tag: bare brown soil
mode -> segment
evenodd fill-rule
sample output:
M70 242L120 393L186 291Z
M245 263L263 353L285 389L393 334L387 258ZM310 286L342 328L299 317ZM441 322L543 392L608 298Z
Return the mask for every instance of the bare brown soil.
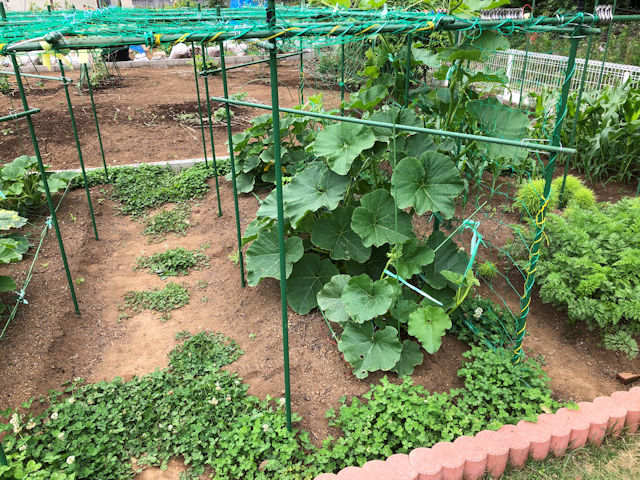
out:
M198 114L193 66L165 68L138 68L121 70L122 78L114 87L95 90L94 95L106 160L108 166L203 157L201 130L198 124L180 119L180 114L191 114L194 120ZM71 169L80 167L63 87L55 82L47 81L42 88L36 86L37 80L31 78L28 99L30 107L41 108L41 113L32 116L43 160L55 169ZM84 162L88 168L103 165L88 91L81 94L73 83L70 91L81 144ZM245 91L249 94L247 101L271 104L271 92L268 71L263 64L242 69L229 70L228 74L229 94ZM0 164L32 151L26 122L2 123L0 138ZM279 97L281 106L291 107L299 104L299 66L284 63L279 69ZM268 111L243 107L231 107L235 114L233 118L233 133L247 129L249 119ZM214 121L213 128L216 155L228 156L226 123ZM0 94L0 116L22 110L17 91L12 98ZM222 83L219 76L210 77L209 92L211 96L222 96ZM327 106L335 106L339 98L339 92L323 91ZM308 80L304 97L318 92L314 80ZM203 112L206 117L206 100L204 82L199 80ZM210 138L207 126L205 133L209 157L211 153ZM219 103L211 102L212 112L223 105ZM67 75L76 80L79 73L72 71ZM48 74L43 66L41 74Z

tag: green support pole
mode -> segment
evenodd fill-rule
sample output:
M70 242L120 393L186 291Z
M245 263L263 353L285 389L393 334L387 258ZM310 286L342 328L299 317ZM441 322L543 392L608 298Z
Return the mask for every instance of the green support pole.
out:
M522 73L521 78L521 84L519 96L518 108L520 109L522 105L523 94L524 84L526 74L526 70L528 61L528 57L530 46L530 42L528 34L527 36L526 48L525 57L523 63Z
M80 314L79 308L72 279L58 223L55 208L51 196L49 187L36 136L31 116L27 116L26 118L30 135L34 150L38 163L38 168L42 179L51 219L56 235L72 299L74 306L75 313ZM24 110L29 110L28 104L15 54L10 55L16 77L17 84L22 103Z
M90 96L91 106L92 104L92 110L97 132L99 143L103 166L105 173L106 181L109 182L108 168L107 167L101 136L97 114L91 85L90 84L90 79L87 65L86 62L83 66L84 71Z
M304 50L302 47L302 42L300 42L300 88L299 92L300 100L300 105L304 105L304 58L303 60L304 54Z
M524 287L524 291L520 301L521 311L520 315L516 322L516 342L513 360L517 364L523 357L522 344L526 331L526 321L530 306L531 292L535 282L535 272L540 252L540 245L543 240L545 216L545 210L550 196L551 182L553 176L555 164L558 154L554 153L550 157L545 174L545 185L540 209L535 216L536 229L534 239L530 248L530 262ZM575 66L575 61L580 39L572 37L566 72L556 116L556 122L551 140L551 146L560 146L560 134L566 113L567 101ZM579 27L575 32L579 34Z
M519 98L518 108L520 109L522 104L524 82L526 73L526 69L528 61L528 57L530 46L530 41L529 36L530 35L526 34L527 38L526 49L522 72L521 83ZM537 1L533 0L531 7L531 13L535 12L536 2Z
M281 303L283 339L284 375L285 390L286 422L288 431L292 431L289 359L288 329L287 293L286 278L285 247L283 200L280 125L278 82L276 49L271 49L269 53L270 57L270 75L273 127L275 174L277 211L278 242L279 250ZM275 26L275 0L268 0L266 16L270 26Z
M341 93L341 98L340 111L342 116L344 116L344 106L343 106L345 94L345 47L344 43L341 43L341 79L340 83Z
M207 156L207 152L203 121L201 105L201 101L199 89L198 75L197 68L197 60L195 52L195 47L193 42L191 42L193 57L194 74L197 94L198 112L199 116L201 133L203 149L204 153L205 166L208 166Z
M214 170L215 183L216 189L218 208L218 217L222 216L221 204L218 175L217 163L215 151L215 146L212 123L211 110L210 97L209 92L208 77L204 76L205 91L206 95L207 112L208 116L210 140L212 149L212 159ZM206 69L207 58L205 42L201 44L203 55L203 60L204 68Z
M411 61L411 55L412 35L408 33L407 38L407 49L406 53L405 74L405 92L404 107L407 108L409 103L409 89L410 83Z
M605 48L603 53L603 57L600 71L597 85L596 90L600 90L603 77L604 67L606 62L609 44L610 37L612 26L612 22L608 25L606 37ZM612 6L612 15L615 15L615 12L617 4L617 0L614 0Z
M89 187L89 183L86 174L78 133L69 92L67 82L63 81L63 85L65 92L69 114L72 126L82 174L87 197L91 220L94 232L95 239L99 240L92 204ZM62 61L58 59L59 66L62 78L66 78Z
M573 147L575 143L575 137L577 130L577 124L579 115L581 100L583 94L586 75L592 47L592 37L589 35L587 42L587 50L585 56L585 61L583 69L576 102L576 109L568 146ZM560 202L561 206L564 206L564 194L568 173L570 166L570 158L568 155L565 161L565 165L560 193ZM594 4L594 15L599 2L596 0Z
M241 286L245 288L245 283L244 264L242 246L242 238L240 222L236 177L235 162L234 158L230 107L228 103L225 103L226 123L228 137L229 153L234 201L236 228L238 247L239 261L241 273ZM224 99L228 99L228 88L226 70L224 48L224 41L219 41L220 51L220 57Z

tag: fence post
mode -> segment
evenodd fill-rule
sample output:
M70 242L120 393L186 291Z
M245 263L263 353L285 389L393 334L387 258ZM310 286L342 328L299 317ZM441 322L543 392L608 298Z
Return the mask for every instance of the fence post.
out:
M507 85L504 89L503 93L503 97L506 99L509 94L509 103L511 103L511 91L509 87L511 83L511 76L513 64L513 57L514 53L510 52L508 55L507 60L506 74L507 80Z

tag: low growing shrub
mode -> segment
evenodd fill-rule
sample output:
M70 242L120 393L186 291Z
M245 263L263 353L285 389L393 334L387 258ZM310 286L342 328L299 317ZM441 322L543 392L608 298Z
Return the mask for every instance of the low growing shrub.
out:
M618 345L620 349L633 356L638 349L630 344L630 336L640 334L640 198L626 198L614 204L602 204L597 208L587 210L576 208L567 210L563 216L552 214L548 216L545 230L550 242L542 254L537 269L542 301L566 308L571 322L585 322L588 328L608 336L622 330L630 334L622 341L609 338L605 345Z
M584 185L580 179L572 175L567 175L565 186L561 199L560 194L562 187L563 177L561 176L554 179L551 184L550 197L546 212L552 211L558 208L571 207L575 207L587 209L595 206L595 195L593 191ZM517 190L515 207L522 213L534 217L540 208L543 196L545 183L545 179L539 178L522 184Z
M199 250L189 250L182 247L180 247L146 256L138 257L134 270L146 269L153 273L157 274L164 278L170 276L184 275L188 274L191 269L198 268L202 266L208 266L206 254Z

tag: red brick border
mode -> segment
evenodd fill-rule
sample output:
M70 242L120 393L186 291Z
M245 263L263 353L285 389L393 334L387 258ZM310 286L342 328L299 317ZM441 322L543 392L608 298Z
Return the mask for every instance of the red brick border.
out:
M560 457L567 451L589 444L600 446L605 436L619 436L623 430L633 434L638 431L640 424L640 387L634 387L627 391L616 392L609 397L598 397L592 402L579 402L577 411L561 407L555 414L540 414L537 423L521 421L516 425L505 425L497 431L484 430L472 437L465 436L458 438L453 442L440 442L429 448L418 448L405 455L393 455L384 461L378 460L369 461L362 467L347 467L337 474L323 473L314 480L480 480L486 471L494 478L500 477L508 465L517 468L522 467L528 459L542 460L551 455Z

